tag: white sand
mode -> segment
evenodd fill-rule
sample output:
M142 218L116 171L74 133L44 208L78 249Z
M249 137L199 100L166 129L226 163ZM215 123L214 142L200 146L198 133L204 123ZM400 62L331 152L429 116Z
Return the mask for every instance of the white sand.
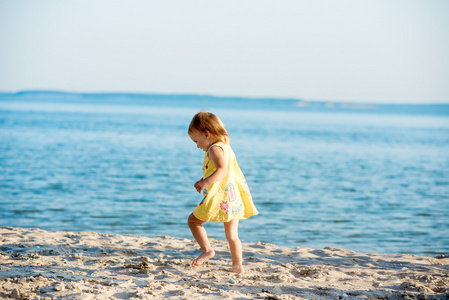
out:
M408 255L362 254L347 250L329 247L321 250L299 247L294 249L261 243L244 245L244 254L246 273L242 275L229 273L231 258L225 241L211 240L216 252L216 257L197 268L190 267L190 261L199 254L198 245L192 240L169 237L150 238L137 236L110 235L92 232L81 233L0 227L0 298L47 299L201 299L438 299L449 299L449 258L436 258Z

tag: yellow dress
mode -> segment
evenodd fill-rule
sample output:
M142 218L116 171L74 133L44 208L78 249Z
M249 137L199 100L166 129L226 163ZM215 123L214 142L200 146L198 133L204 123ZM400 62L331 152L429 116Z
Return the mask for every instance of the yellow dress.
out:
M223 149L225 159L227 166L227 173L225 177L219 181L209 185L204 191L204 198L193 211L194 216L203 221L216 222L228 222L233 219L245 219L258 214L258 212L254 204L247 184L243 174L238 164L234 153L230 145L219 142L212 145L211 147L217 146ZM206 151L202 168L203 178L207 178L217 169L208 156Z

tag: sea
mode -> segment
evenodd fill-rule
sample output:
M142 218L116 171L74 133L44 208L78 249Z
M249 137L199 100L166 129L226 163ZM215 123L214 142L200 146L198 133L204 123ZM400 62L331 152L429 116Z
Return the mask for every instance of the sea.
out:
M202 177L201 166L204 154L189 138L187 129L193 115L201 110L211 111L222 119L230 135L231 144L260 214L239 222L239 234L243 243L263 242L281 246L319 248L330 246L366 253L405 253L428 256L449 254L449 105L392 105L302 101L296 99L240 98L199 95L119 94L82 94L57 92L32 91L0 94L0 225L26 228L35 227L48 230L85 231L154 237L164 235L192 239L186 219L203 197L194 189L194 183ZM223 223L204 223L210 237L225 241Z

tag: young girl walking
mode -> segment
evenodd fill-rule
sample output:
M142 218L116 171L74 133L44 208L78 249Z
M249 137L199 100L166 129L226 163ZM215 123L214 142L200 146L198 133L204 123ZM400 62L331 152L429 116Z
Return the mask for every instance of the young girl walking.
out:
M202 169L203 177L193 185L199 194L203 193L204 197L188 218L188 224L193 235L200 247L202 252L192 263L193 268L198 266L215 255L207 236L206 229L202 226L204 222L224 222L225 235L228 242L232 258L232 265L231 272L238 273L244 273L242 262L242 246L238 234L238 227L239 219L245 219L258 213L251 196L250 192L243 174L237 163L235 155L229 143L229 136L222 121L212 113L201 111L194 116L189 126L188 133L190 137L205 154Z

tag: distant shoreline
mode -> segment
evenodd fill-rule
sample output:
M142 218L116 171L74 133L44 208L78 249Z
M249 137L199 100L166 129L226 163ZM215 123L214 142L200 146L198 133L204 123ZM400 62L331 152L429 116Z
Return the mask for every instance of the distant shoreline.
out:
M449 115L449 103L422 103L406 104L394 103L396 104L382 103L333 101L331 100L327 101L309 100L290 98L250 97L244 97L220 96L196 94L174 94L107 92L74 92L43 90L26 90L17 92L0 92L0 101L11 100L16 101L35 100L44 101L82 101L95 99L121 101L129 100L134 101L165 101L168 103L176 101L192 101L199 104L216 104L219 102L222 104L229 102L233 104L237 103L244 106L257 107L258 105L271 106L277 106L281 105L285 108L289 108L297 110L303 110L348 111L371 111L418 114L432 114Z

